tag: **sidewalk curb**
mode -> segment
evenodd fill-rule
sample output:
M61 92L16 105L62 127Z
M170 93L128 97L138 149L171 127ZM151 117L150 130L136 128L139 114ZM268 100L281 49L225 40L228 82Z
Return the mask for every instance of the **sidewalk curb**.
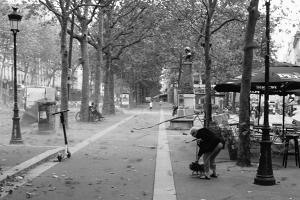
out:
M65 150L65 147L57 147L59 148L52 149L38 155L16 166L15 166L8 170L4 172L0 176L0 184L1 184L10 179L11 179L21 173L34 167L44 161L48 160L56 155L57 153L62 152Z

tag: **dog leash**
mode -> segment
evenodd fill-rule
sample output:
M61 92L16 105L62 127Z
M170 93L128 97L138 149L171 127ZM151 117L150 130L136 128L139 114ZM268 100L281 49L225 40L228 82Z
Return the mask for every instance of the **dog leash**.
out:
M189 114L191 115L187 115L173 118L169 119L153 125L151 126L140 128L133 128L133 130L139 130L152 128L161 124L164 123L177 119L183 118L186 117L193 116L196 114ZM197 114L198 118L199 118L199 117Z
M198 158L198 145L196 141L196 154L195 157L196 155L195 160L196 162Z

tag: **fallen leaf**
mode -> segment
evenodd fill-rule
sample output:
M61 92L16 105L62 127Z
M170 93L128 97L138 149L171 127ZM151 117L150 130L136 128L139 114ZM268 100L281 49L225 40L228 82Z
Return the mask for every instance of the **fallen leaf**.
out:
M48 191L52 191L56 190L56 187L51 187L53 188L48 189Z
M37 193L26 192L26 197L27 199L30 198L36 194Z
M15 176L16 180L22 180L24 178L21 176L16 176L16 178Z

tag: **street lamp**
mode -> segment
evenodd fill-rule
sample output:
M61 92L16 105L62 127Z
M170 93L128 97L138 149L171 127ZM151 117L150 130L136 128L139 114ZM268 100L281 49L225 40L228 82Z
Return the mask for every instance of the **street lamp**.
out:
M22 144L23 142L20 129L20 121L18 105L17 90L17 57L16 44L16 40L17 32L19 32L18 27L18 23L21 21L22 17L22 16L17 13L18 8L14 7L13 8L12 7L13 11L10 15L9 13L8 17L10 22L11 28L12 34L13 32L14 46L14 93L14 110L13 108L14 114L12 120L13 120L12 135L10 142L10 144Z
M270 136L269 131L270 133L269 120L269 77L270 57L270 4L270 0L266 0L265 2L266 8L266 37L267 41L266 42L265 69L265 82L264 105L264 123L262 129L262 140L260 143L260 154L259 165L258 167L256 176L254 180L254 184L263 185L274 185L275 183L275 179L273 175L272 163L271 150L271 146L272 142L270 140Z

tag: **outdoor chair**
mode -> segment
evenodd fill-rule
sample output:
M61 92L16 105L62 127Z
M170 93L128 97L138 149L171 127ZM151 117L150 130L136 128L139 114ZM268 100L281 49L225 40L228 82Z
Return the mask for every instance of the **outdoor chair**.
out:
M286 169L287 165L289 151L289 147L290 141L293 141L294 143L294 153L296 166L298 166L300 168L299 160L300 162L299 151L299 144L298 142L299 136L296 132L291 130L287 130L285 135L284 138L284 149L283 160L282 164Z
M271 129L273 129L275 131L281 131L282 127L282 124L280 123L273 123L271 127Z
M292 123L294 124L294 127L295 131L300 132L300 121L294 119Z
M270 136L271 134L272 141L274 145L282 145L284 141L284 134L282 130L282 124L273 123L271 127Z
M258 145L259 145L260 142L262 138L262 126L253 125L252 128L250 125L250 144L251 148L252 146L254 147Z

